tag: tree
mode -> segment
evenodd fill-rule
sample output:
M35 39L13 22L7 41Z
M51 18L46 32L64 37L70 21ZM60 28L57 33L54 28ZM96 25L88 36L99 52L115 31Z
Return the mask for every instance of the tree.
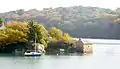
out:
M66 42L71 42L72 41L72 37L67 33L64 33L63 37L63 41Z
M35 22L33 20L29 20L31 21L28 21L28 31L29 29L28 34L28 38L29 36L28 40L33 42L35 38L35 27L34 26Z
M48 40L48 31L44 28L45 27L41 25L32 20L31 19L28 23L29 33L28 32L29 40L34 42L35 38L36 35L37 39L37 42L45 45L46 46L47 46Z
M1 17L0 19L0 24L4 23L3 22L3 19Z
M24 32L26 35L28 31L28 24L25 22L12 21L12 22L7 24L7 27L12 29Z
M3 20L4 19L0 18L0 28L3 24Z
M37 24L33 27L35 27L35 32L37 36L37 42L45 45L46 46L47 46L48 40L48 35L49 37L48 32L45 28L45 27L39 24Z
M2 29L0 31L0 46L4 46L9 44L16 43L27 42L28 41L27 38L28 38L27 35L28 30L27 25L27 23L19 22L12 22L8 24L7 25L8 28L6 30Z
M14 43L18 43L19 41L19 43L23 42L27 42L27 35L21 31L15 30L10 28L5 31L3 30L0 31L0 46L3 46Z
M49 33L52 38L57 40L62 39L63 33L61 30L56 28L57 27L52 27L49 31Z

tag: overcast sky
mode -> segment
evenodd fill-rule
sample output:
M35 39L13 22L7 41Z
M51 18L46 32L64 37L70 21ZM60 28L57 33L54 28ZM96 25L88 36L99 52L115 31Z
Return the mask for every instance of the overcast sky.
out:
M1 0L0 7L0 12L5 12L13 10L22 9L29 10L30 9L34 9L35 8L41 10L39 9L52 7L54 8L55 7L62 7L75 6L76 4L76 6L80 5L87 6L99 7L106 8L116 9L116 8L120 7L120 0Z

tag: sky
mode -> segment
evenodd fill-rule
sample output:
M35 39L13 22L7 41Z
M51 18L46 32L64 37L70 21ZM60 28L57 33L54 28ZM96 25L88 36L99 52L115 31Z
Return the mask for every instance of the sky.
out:
M80 6L78 5L86 6L90 6L97 7L106 8L115 9L119 7L120 7L120 0L1 0L0 8L0 12L5 12L21 9L25 9L26 10L33 9L37 8L36 9L40 10L44 8L46 8L53 7L51 8L60 7L77 6Z

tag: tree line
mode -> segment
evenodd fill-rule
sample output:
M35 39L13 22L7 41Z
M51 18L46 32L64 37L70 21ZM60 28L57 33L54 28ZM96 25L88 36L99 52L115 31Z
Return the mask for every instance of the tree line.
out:
M62 41L64 43L70 43L74 42L73 37L72 37L67 33L65 33L61 30L55 27L51 27L51 28L47 30L42 24L38 23L33 20L28 20L30 21L22 21L24 22L17 21L13 21L6 23L5 27L7 28L0 29L0 49L4 49L3 50L8 47L10 46L8 45L15 44L19 44L24 43L24 44L32 42L34 43L35 39L35 35L36 37L37 35L36 42L44 45L46 49L49 46L54 46L55 42L57 44L57 42ZM0 24L3 24L4 22L4 21L0 19ZM15 45L11 46L11 47L15 47L13 46ZM58 45L56 45L57 48Z

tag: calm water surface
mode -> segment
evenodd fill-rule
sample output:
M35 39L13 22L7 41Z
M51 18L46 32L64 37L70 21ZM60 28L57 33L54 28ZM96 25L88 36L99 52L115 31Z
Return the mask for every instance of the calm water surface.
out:
M88 56L89 55L81 56L51 56L53 55L49 56L33 57L16 57L10 56L8 57L4 56L0 56L0 69L120 69L120 43L119 45L120 41L120 40L109 40L89 39L91 42L95 43L93 49L94 53L93 54ZM113 44L110 44L111 43Z

